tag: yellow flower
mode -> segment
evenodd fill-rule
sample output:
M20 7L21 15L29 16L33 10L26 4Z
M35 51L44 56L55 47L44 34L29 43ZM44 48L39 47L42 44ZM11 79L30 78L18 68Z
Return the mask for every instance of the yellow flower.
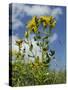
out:
M50 22L50 17L52 16L41 16L40 18L42 22L44 22L48 25Z
M54 28L56 24L56 21L53 16L41 16L40 18L41 24L42 22L44 27L50 26L48 27Z
M50 27L53 28L56 26L56 19L54 22L53 21L51 25L50 23Z
M36 33L38 29L36 25L33 29L33 33L34 31Z
M38 21L36 16L35 16L32 18L33 19L28 22L26 27L32 32L33 30L33 32L37 32L38 28L37 27L38 22L37 24L37 20Z
M28 22L26 27L27 27L30 32L32 32L36 33L38 30L39 25L42 24L43 24L44 29L45 28L50 27L51 29L55 27L56 23L56 21L53 16L40 16L38 19L37 16L33 16L33 18Z
M43 26L46 27L47 27L47 23L45 22L43 22Z

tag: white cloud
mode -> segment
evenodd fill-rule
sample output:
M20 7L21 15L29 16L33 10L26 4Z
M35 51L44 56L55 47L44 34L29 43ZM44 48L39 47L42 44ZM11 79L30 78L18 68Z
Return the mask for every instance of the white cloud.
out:
M32 45L33 43L33 48L32 52L29 50L29 45L24 42L23 44L22 42L22 46L21 50L23 50L25 47L25 59L24 57L26 64L28 61L27 60L35 61L34 60L34 58L32 57L28 57L28 54L32 56L35 55L35 57L39 56L40 60L41 63L42 58L41 60L42 56L42 53L40 47L36 45L36 41L35 43L34 39L31 39ZM16 44L16 40L20 39L18 37L13 35L12 37L10 35L10 38L12 38L12 39L12 43L10 39L10 48L11 50L11 44L12 46L12 50L14 51L18 51L18 46ZM31 53L33 52L33 54ZM13 58L13 60L14 60L14 59Z
M40 47L36 45L37 42L36 41L35 42L33 38L31 39L30 43L32 43L33 46L32 52L29 50L29 45L28 45L25 43L22 45L22 51L24 47L26 51L26 53L25 53L25 59L27 63L27 60L31 60L33 63L35 58L34 57L28 57L29 54L30 56L34 56L36 57L39 56L39 60L40 60L40 62L43 62L41 61L42 60L42 53ZM32 53L33 52L33 53Z
M23 5L21 4L12 4L12 30L15 30L19 28L19 27L23 27L24 26L23 22L19 19L22 18L23 18L24 14L23 9Z
M51 15L57 18L58 18L58 16L62 14L62 9L60 8L56 8L52 10Z
M16 40L20 39L18 37L13 35L13 36L8 37L10 38L10 44L9 42L10 46L9 44L10 50L12 50L10 49L18 51L18 46L16 46Z
M12 13L14 17L22 16L22 18L24 14L23 10L24 12L23 5L21 4L19 4L15 3L17 4L12 4Z
M29 7L31 6L24 6L24 12L28 13L26 14L30 16L37 15L37 16L44 15L49 15L51 11L51 9L47 6L39 6L41 5L37 6L39 5L35 5L33 6Z
M30 16L37 15L35 16L47 15L51 15L55 17L56 18L60 15L62 14L62 9L58 7L51 9L51 7L47 6L35 5L31 6L23 5L24 12L28 15Z
M58 39L58 35L55 33L49 38L49 42L52 43Z
M23 27L24 25L19 19L13 18L12 19L12 30L15 30L19 28L19 27Z

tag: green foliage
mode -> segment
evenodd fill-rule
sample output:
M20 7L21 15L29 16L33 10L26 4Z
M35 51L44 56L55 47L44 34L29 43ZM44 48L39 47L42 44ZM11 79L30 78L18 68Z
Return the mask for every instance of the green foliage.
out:
M48 70L48 66L44 63L39 63L37 59L35 63L25 64L20 61L15 61L17 62L12 63L12 86L24 86L37 85L52 84L65 83L66 82L66 78L64 77L66 77L65 72L58 72L50 71Z

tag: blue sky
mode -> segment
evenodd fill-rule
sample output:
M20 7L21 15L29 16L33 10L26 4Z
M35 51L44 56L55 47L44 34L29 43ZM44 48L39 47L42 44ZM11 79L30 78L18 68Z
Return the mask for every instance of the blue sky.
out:
M34 17L35 15L39 17L39 16L43 15L44 16L49 15L50 17L50 15L55 17L57 21L56 27L54 28L53 32L53 36L51 37L50 46L51 48L55 49L56 52L55 57L56 55L56 60L51 61L50 66L50 68L58 70L63 69L65 69L66 61L66 7L62 6L51 6L37 5L33 5L17 4L12 4L12 36L13 36L17 37L22 38L24 37L24 33L26 30L26 25L27 21L31 19L33 15ZM11 12L10 15L11 17ZM11 31L11 28L10 29ZM11 37L11 34L10 35Z

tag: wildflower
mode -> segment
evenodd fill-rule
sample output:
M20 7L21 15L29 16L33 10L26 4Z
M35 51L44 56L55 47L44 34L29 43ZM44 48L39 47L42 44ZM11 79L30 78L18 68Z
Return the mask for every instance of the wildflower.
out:
M56 19L54 22L53 21L51 25L50 23L50 28L54 28L56 24Z
M32 18L33 19L28 22L26 27L32 32L32 31L36 33L38 29L38 21L36 16L35 16Z
M56 24L56 21L53 16L42 16L40 17L40 21L46 29L47 25L49 27L54 28Z
M46 27L48 24L49 26L50 18L49 16L42 16L40 18L42 24L43 22L43 26Z

